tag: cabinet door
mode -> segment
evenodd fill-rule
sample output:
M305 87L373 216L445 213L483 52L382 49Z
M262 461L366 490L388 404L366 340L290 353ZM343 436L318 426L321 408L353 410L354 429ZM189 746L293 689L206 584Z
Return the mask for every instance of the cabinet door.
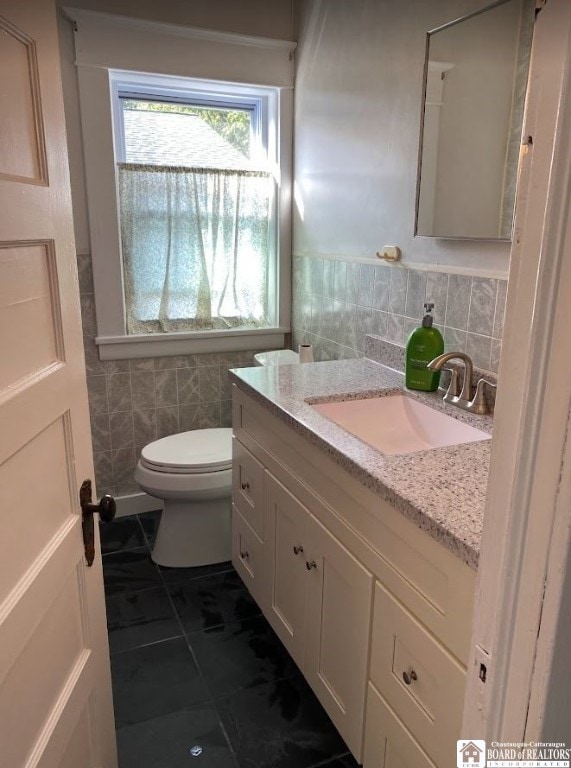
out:
M361 759L363 730L373 585L373 576L312 515L308 522L310 547L305 558L308 592L306 645L304 671L311 686L356 758Z
M270 474L266 472L265 481L265 537L264 548L265 558L264 581L266 592L263 602L268 620L300 668L303 667L305 640L306 573L304 554L307 547L304 537L310 515L304 506L293 496Z
M435 764L427 756L382 697L373 685L369 684L366 720L363 768L436 768ZM451 766L453 757L445 764Z

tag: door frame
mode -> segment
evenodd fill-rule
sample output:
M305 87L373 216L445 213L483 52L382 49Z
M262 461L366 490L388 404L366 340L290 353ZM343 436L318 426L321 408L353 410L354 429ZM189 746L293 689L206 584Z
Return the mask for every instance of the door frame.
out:
M514 741L539 740L545 725L547 697L560 686L554 674L554 652L561 602L565 595L565 572L570 543L568 501L571 496L571 447L567 439L571 399L571 357L568 353L571 322L571 221L569 215L571 180L571 95L568 91L571 65L571 5L565 0L538 1L524 128L502 352L484 527L480 560L462 734L463 738ZM481 680L482 665L486 667L485 681Z

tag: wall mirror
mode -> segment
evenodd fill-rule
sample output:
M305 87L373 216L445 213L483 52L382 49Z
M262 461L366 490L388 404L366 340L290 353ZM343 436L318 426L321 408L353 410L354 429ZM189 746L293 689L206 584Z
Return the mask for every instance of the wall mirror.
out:
M415 235L445 238L511 240L517 171L535 11L533 0L502 0L474 14L462 18L428 33L427 38L417 195Z

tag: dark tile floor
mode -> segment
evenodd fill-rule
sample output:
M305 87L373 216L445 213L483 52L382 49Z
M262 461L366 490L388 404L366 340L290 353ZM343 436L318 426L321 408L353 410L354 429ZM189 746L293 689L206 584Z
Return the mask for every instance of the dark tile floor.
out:
M310 688L243 585L231 563L191 569L169 569L156 566L149 557L160 513L149 514L119 519L101 529L112 673L120 768L268 768L356 768L356 764Z

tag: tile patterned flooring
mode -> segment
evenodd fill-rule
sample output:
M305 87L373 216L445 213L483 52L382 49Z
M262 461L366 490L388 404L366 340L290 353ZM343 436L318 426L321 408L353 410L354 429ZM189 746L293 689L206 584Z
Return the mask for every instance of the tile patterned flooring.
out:
M356 768L356 763L307 683L250 596L231 564L185 569L169 569L156 566L149 557L160 513L147 514L119 519L101 529L114 698L120 768L252 768ZM200 748L200 753L193 756L193 747Z

